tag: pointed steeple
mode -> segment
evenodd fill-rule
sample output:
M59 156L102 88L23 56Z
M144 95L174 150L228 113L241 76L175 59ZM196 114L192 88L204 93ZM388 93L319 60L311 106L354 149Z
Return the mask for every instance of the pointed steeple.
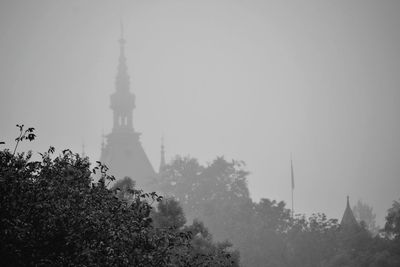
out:
M159 174L161 174L163 170L164 169L166 164L165 159L165 152L164 143L164 139L162 136L161 141L161 149L160 153L161 153L159 170Z
M128 131L132 132L134 131L133 124L133 111L135 107L135 95L130 92L130 78L128 72L125 54L125 43L123 26L121 20L121 35L119 40L120 52L116 79L115 84L116 89L115 93L111 95L111 109L113 109L113 131L119 132L124 131L124 132Z
M346 208L341 221L340 225L344 228L350 229L351 228L358 227L358 224L350 207L349 198L349 196L347 196L347 201Z

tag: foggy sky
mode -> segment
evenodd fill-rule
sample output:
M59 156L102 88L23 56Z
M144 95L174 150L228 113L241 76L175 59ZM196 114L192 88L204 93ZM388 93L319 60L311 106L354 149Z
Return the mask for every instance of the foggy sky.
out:
M142 134L142 144L154 167L158 169L160 154L160 138L164 136L168 159L177 154L194 156L203 163L210 162L217 156L245 161L250 172L249 185L252 198L256 201L263 197L290 202L290 152L293 156L295 179L295 210L300 213L325 212L329 217L342 218L347 194L354 205L359 198L374 207L380 225L392 201L400 197L400 16L400 1L241 1L237 0L159 1L122 1L122 14L127 42L126 51L132 91L136 96L136 108L134 112L134 128ZM38 140L23 144L19 150L45 151L51 144L60 151L66 147L80 153L84 142L86 154L94 161L100 157L101 134L111 132L112 115L109 105L109 96L115 89L114 84L117 67L120 14L120 5L115 1L86 0L82 1L42 0L38 1L0 0L0 140L11 148L18 131L14 124L20 123L37 128Z

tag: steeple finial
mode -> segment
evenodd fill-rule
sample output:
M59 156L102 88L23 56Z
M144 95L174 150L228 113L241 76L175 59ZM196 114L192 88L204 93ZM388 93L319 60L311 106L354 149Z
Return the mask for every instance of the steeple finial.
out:
M126 41L124 35L124 28L121 16L120 23L120 39L118 40L120 48L119 62L118 66L117 79L117 90L128 91L129 89L129 77L128 73L127 68L125 53L125 47Z
M122 12L122 2L120 2L120 37L119 41L120 45L120 62L121 62L122 57L124 62L125 61L124 52L124 46L126 42L124 36L124 28Z
M121 50L121 55L123 54L124 50L124 46L126 42L124 36L124 29L122 19L121 17L120 22L120 37L119 41Z
M124 33L123 16L123 12L122 1L120 1L119 6L119 11L120 15L119 13L120 21L120 42L123 41L124 41Z

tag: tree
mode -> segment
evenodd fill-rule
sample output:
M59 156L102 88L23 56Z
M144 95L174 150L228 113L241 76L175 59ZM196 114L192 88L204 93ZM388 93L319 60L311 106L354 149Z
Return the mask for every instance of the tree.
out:
M183 158L178 156L169 164L165 166L162 176L159 180L158 185L159 190L164 194L172 196L180 202L188 219L202 218L209 228L220 227L228 221L224 220L223 224L212 220L208 221L208 219L217 217L214 214L219 214L220 219L226 211L233 211L239 207L241 202L251 203L247 186L246 177L248 173L243 168L243 163L235 161L227 162L224 158L220 157L216 158L212 163L205 167L200 165L196 159L187 157ZM227 237L221 235L222 240Z
M293 219L293 221L286 236L287 244L287 249L286 253L289 266L321 266L332 257L337 249L337 237L339 229L339 226L336 219L328 219L325 214L317 213L307 218L304 216L299 216Z
M2 266L116 266L169 266L172 250L179 247L186 248L188 240L187 234L153 228L150 213L152 208L150 202L160 198L154 193L144 193L139 190L129 189L132 201L128 203L119 199L114 191L107 188L105 184L111 177L106 174L106 167L101 164L93 169L93 172L101 172L100 182L92 183L90 165L87 158L83 158L66 149L58 156L53 158L54 148L50 148L48 152L42 153L40 161L31 161L32 152L15 154L7 150L0 151L0 256L2 260Z
M183 227L185 220L182 210L177 202L172 200L161 202L162 198L155 193L146 193L134 187L134 182L128 177L116 182L111 190L107 185L116 178L107 174L107 167L98 162L97 166L91 170L88 158L83 158L67 149L55 158L53 146L45 153L40 153L41 161L31 161L32 152L15 154L19 142L31 138L31 128L24 132L22 127L13 153L6 149L0 152L0 256L2 260L2 266L213 266L238 266L238 255L234 250L230 251L230 246L212 242L210 237L205 244L209 248L206 253L201 253L195 241L199 238ZM153 202L159 202L157 222L152 221ZM167 224L167 219L178 218L173 220L172 227L159 227L162 223ZM96 182L92 182L92 176L98 174L101 178Z
M240 245L242 239L248 230L248 220L251 219L252 205L247 186L247 177L248 173L244 168L244 163L239 161L227 161L222 157L218 157L210 163L205 166L200 165L196 159L188 157L177 157L164 167L162 175L158 182L159 189L163 194L174 197L182 206L188 221L192 221L196 219L201 220L205 224L212 234L216 241L221 241L230 240L237 248L242 249ZM245 261L246 257L240 256Z
M391 208L388 211L388 213L386 217L386 221L384 229L387 234L392 238L400 241L400 200L398 201L394 201Z
M287 248L285 234L288 231L291 224L290 211L286 206L284 202L279 202L265 198L260 200L258 203L252 203L252 206L247 210L251 212L247 216L247 221L242 220L242 230L236 241L241 250L241 254L243 255L243 261L246 266L286 266L287 262L286 255L285 255Z
M376 216L373 212L373 208L360 200L358 200L356 205L354 206L352 210L355 217L357 221L361 224L365 224L366 229L372 233L370 234L377 235L379 232L379 228L376 224Z
M396 232L396 218L400 210L399 208L399 204L396 200L389 210L386 219L385 229L386 237L381 237L384 235L377 235L373 238L367 228L367 224L361 222L361 227L348 231L338 231L336 246L334 255L326 261L325 266L330 267L342 266L367 267L391 267L400 266L400 240Z
M111 190L115 192L116 196L122 201L129 203L127 204L131 204L134 199L133 195L131 193L133 189L134 191L135 186L135 182L131 178L126 176L126 177L115 182L111 188Z
M186 221L183 211L178 201L173 198L168 198L158 203L157 210L153 210L152 215L156 229L168 229L180 234L189 236L189 243L185 248L179 247L172 250L174 255L171 258L174 266L238 266L239 262L239 252L233 249L231 244L229 242L215 243L213 242L212 237L202 222L195 220L191 225L185 226L184 225Z
M157 210L153 212L152 216L154 223L155 228L164 228L179 229L183 227L186 222L186 219L184 215L183 210L178 201L173 198L166 198L158 203Z
M198 162L196 159L188 157L181 157L177 156L171 163L166 165L157 184L158 189L165 195L174 197L182 206L188 219L192 219L202 213L201 212L200 204L205 196L198 189L201 182L200 176L204 169Z
M234 161L229 162L220 156L207 165L200 165L196 159L178 157L165 167L163 174L159 181L159 185L162 192L178 199L189 218L198 218L193 224L191 230L196 234L191 241L191 245L197 244L199 249L191 252L200 255L191 257L194 263L205 250L200 249L207 240L208 230L203 235L200 230L196 233L195 229L203 229L199 223L199 219L208 227L209 231L217 241L229 240L240 252L241 265L246 266L303 267L353 266L352 267L400 266L398 258L399 253L395 242L390 239L384 239L378 236L373 237L367 229L367 223L361 222L360 227L348 228L340 227L336 219L329 219L323 214L317 213L307 218L303 216L291 217L285 203L281 201L262 199L256 204L250 198L246 180L248 173L241 162ZM397 212L400 208L397 201L387 217L387 232L393 240L398 234ZM370 230L374 224L374 216L369 206L363 204L362 208L356 207L355 214L359 211L360 217L370 224ZM173 217L166 221L174 221Z
M194 219L192 225L184 227L183 231L191 233L192 237L191 244L191 250L186 253L187 260L193 265L189 266L202 266L206 267L210 266L214 267L225 266L239 267L239 252L233 249L231 243L226 241L214 243L212 240L212 236L202 222ZM185 264L179 264L182 265L187 265Z

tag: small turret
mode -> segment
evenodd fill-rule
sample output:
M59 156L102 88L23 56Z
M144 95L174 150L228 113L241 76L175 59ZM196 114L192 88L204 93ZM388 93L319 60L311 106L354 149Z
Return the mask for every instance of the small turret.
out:
M343 229L352 229L360 227L350 207L349 200L349 196L347 196L347 201L346 208L344 213L340 224Z

